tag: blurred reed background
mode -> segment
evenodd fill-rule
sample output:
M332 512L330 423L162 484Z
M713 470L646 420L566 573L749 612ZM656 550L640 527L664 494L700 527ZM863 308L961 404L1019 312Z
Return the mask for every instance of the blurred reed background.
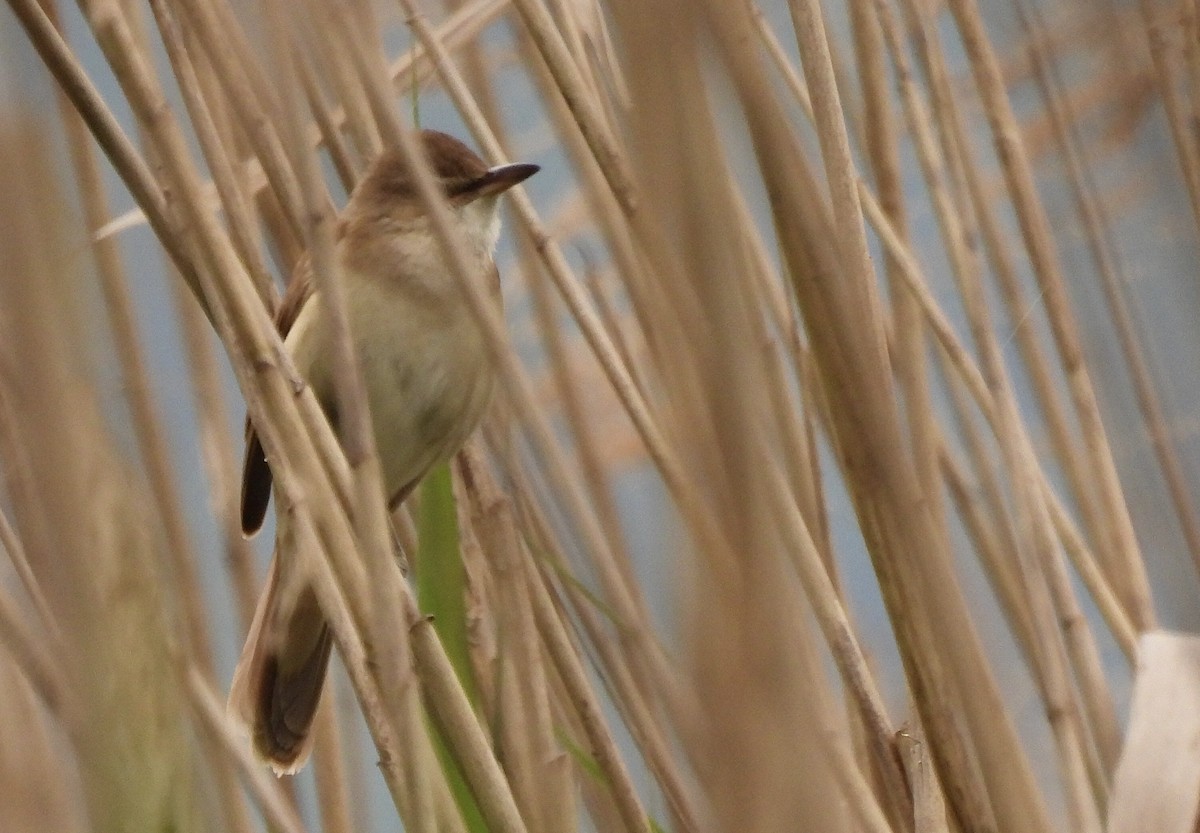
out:
M1200 300L1195 271L1200 210L1200 14L1195 0L861 0L757 4L743 0L346 0L81 0L9 0L0 17L0 544L0 831L302 831L563 831L1128 831L1109 816L1114 795L1153 778L1162 761L1130 754L1125 732L1141 632L1197 629ZM386 525L372 459L345 459L309 392L291 378L269 315L300 252L327 244L331 217L368 161L415 123L459 134L491 161L538 161L544 171L507 201L501 261L508 320L483 316L503 387L479 436ZM224 714L224 698L272 538L242 541L236 512L243 402L259 427L334 628L341 661L323 702L313 763L297 778L272 778ZM1197 781L1144 794L1194 821Z

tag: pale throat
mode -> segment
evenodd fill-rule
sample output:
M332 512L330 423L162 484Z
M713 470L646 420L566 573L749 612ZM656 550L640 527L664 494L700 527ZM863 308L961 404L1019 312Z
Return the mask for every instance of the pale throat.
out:
M475 200L458 210L466 236L476 254L485 259L492 259L499 238L500 224L498 208L499 195L492 195Z

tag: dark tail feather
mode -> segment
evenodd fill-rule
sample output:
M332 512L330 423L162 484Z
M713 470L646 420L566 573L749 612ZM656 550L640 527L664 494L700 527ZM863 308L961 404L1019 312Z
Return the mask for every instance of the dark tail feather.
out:
M302 767L310 753L313 741L312 724L318 706L332 646L332 636L310 587L289 588L280 583L278 555L273 559L264 590L235 673L230 695L229 710L250 729L255 751L279 774L292 774Z

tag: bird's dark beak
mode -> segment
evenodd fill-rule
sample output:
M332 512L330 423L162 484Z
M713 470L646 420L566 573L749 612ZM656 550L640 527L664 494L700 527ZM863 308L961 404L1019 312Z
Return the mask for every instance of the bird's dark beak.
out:
M492 167L484 174L469 185L463 192L464 196L469 196L470 201L499 194L522 182L540 170L540 165L525 163L514 163Z

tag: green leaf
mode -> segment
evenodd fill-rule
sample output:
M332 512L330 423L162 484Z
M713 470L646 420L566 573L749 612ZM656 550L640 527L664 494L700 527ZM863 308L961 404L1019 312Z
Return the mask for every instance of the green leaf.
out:
M567 732L559 727L555 727L555 735L559 742L585 773L598 782L606 787L610 785L608 779L590 752L576 743Z
M469 655L466 603L466 576L460 548L459 533L449 466L443 463L433 469L423 481L418 522L420 546L417 562L417 594L421 611L432 618L434 627L442 642L459 679L473 705L477 704L477 690Z
M419 515L417 519L420 547L418 552L416 576L418 603L422 613L430 617L460 682L473 705L477 707L477 690L469 655L466 609L466 575L461 553L459 532L449 464L440 464L430 471L422 483ZM447 745L441 727L431 718L432 733L435 750L467 829L473 833L487 833L488 829L459 765Z

